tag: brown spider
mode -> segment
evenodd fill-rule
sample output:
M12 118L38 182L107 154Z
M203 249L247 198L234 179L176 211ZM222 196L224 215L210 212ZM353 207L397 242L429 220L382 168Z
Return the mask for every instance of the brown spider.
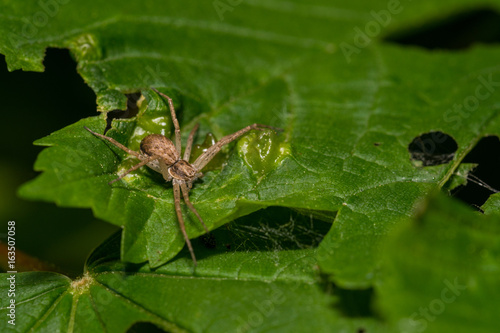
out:
M141 160L140 162L109 183L109 185L121 179L131 172L145 165L157 172L161 173L167 182L172 181L174 196L175 208L181 230L195 266L197 265L196 258L190 241L186 232L180 204L181 191L184 201L192 212L197 216L207 233L209 232L201 217L189 199L189 192L192 187L193 182L199 178L203 177L201 171L221 149L225 145L231 142L252 129L274 128L269 126L258 124L252 124L232 134L226 136L209 148L203 153L192 163L189 162L194 136L199 127L198 123L190 132L183 158L181 160L181 135L173 104L171 98L155 89L151 88L157 93L167 99L173 124L175 129L175 144L168 138L160 134L151 134L142 139L140 146L140 152L133 151L118 142L112 138L95 132L86 127L84 128L91 133L110 142L127 153Z

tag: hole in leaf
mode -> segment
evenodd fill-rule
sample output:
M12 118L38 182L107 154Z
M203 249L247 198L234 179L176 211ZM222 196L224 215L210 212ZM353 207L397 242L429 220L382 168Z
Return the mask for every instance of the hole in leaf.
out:
M411 158L415 165L420 166L433 166L447 163L453 159L455 153L458 148L456 141L450 136L439 131L432 131L418 136L409 144L408 148Z
M227 241L236 250L269 250L267 251L302 249L317 247L331 227L331 223L326 222L316 219L308 215L303 215L287 208L279 207L271 207L240 218L228 225L232 241Z
M143 95L139 92L136 93L126 94L127 98L127 110L114 110L107 113L107 125L105 130L105 134L111 127L113 119L128 119L133 117L137 115L139 110L137 103L140 98Z
M207 233L209 234L204 234L199 237L199 239L204 246L209 249L215 249L217 246L217 242L215 236L211 233Z
M332 224L315 218L310 215L304 215L285 207L270 207L239 218L232 222L212 231L209 235L199 237L195 251L199 259L216 252L239 251L275 251L305 249L317 247L329 230ZM189 256L185 249L181 256Z
M405 45L414 45L423 47L429 49L448 49L452 50L459 49L465 49L476 43L500 43L500 14L494 10L487 8L482 8L452 15L447 18L430 22L419 28L395 33L385 38L386 41L392 42Z
M138 322L134 324L127 330L127 333L162 333L169 332L164 330L151 323L147 322Z
M374 292L373 288L362 290L354 290L346 289L335 287L333 294L338 297L338 301L334 306L344 315L351 318L370 317L374 314L372 310L371 305L373 302Z
M464 159L462 163L473 163L478 165L475 169L471 171L467 177L467 184L459 186L451 191L451 195L474 207L479 210L482 205L484 204L491 194L495 193L500 186L500 173L497 171L500 170L500 139L496 136L488 136L481 139L478 144L474 147Z

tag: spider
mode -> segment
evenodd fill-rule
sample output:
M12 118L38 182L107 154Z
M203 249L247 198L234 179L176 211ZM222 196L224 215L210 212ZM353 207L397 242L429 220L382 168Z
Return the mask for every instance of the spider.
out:
M225 136L219 141L205 151L193 163L189 163L194 137L199 127L198 123L190 132L184 154L182 159L181 133L172 100L170 97L153 88L150 88L168 101L168 105L175 131L175 144L168 138L160 134L151 134L142 139L140 146L140 152L136 152L126 147L110 137L97 133L86 127L83 127L91 133L96 136L106 140L122 150L140 160L140 162L129 169L117 178L109 182L109 185L121 179L131 172L141 167L146 165L153 170L162 174L163 178L168 182L172 181L173 187L175 209L181 231L183 235L195 267L197 263L193 248L185 229L185 223L182 214L180 200L181 202L181 192L185 203L196 216L199 220L207 233L209 232L203 220L189 199L189 192L192 187L194 181L204 176L201 171L214 157L221 149L225 145L235 140L247 132L254 129L261 130L265 128L276 129L270 126L255 123L244 128L232 134Z

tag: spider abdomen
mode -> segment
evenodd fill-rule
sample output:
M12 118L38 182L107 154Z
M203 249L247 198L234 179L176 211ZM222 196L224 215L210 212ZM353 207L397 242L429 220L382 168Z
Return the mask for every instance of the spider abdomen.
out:
M151 134L142 139L140 146L141 151L145 154L149 156L159 156L164 160L165 164L169 166L174 164L180 157L172 141L163 135L159 134Z

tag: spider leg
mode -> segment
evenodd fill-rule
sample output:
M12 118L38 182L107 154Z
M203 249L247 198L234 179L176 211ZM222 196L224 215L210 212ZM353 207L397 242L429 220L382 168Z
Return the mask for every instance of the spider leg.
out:
M166 182L168 182L172 181L173 177L170 174L168 170L171 167L165 163L164 160L159 160L158 162L160 170L159 172L161 173Z
M199 127L199 124L196 124L194 128L191 131L189 135L189 136L185 150L183 159L188 162L189 162L190 157L195 134Z
M175 133L175 140L176 138L175 145L176 149L180 157L181 153L181 137L179 124L176 115L172 100L170 97L162 93L156 89L155 88L151 88L153 91L167 99L169 107L171 114L172 121L174 125Z
M160 168L159 160L154 160L147 164L148 167L155 171L159 173L162 173L161 166ZM144 158L143 159L148 157L149 156L144 154L142 158Z
M180 201L181 194L180 193L180 187L178 182L174 180L173 183L174 200L176 213L178 218L180 228L191 255L194 265L196 267L197 263L193 248L190 241L185 229L185 225L181 210Z
M160 158L160 156L152 156L148 158L143 160L139 163L132 167L126 171L116 179L113 180L108 183L110 185L115 182L121 179L131 172L153 161Z
M139 159L143 160L144 158L141 154L126 147L114 139L104 135L95 132L89 129L88 127L84 126L85 129L94 135L106 140L113 144L127 153L134 156Z
M260 130L265 128L276 129L270 126L258 124L252 124L232 134L226 136L222 138L216 143L212 146L207 149L204 153L197 158L193 165L197 170L200 170L209 163L212 159L221 149L225 145L233 141L241 136L247 132L254 129Z
M182 192L183 197L185 202L189 208L197 217L203 226L207 234L209 231L205 224L203 220L195 208L190 201L189 196L189 190L185 182L181 182L180 185Z

